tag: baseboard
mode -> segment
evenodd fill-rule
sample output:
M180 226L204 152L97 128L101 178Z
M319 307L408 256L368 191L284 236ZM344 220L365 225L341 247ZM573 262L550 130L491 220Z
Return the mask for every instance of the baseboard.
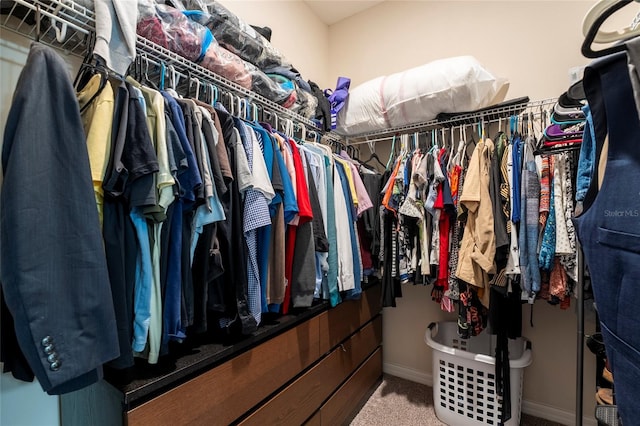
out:
M573 412L546 405L531 401L523 400L521 411L527 414L566 425L571 425L575 424L575 417ZM396 364L385 362L383 365L383 372L387 374L425 385L433 386L432 375L427 373ZM594 417L583 416L583 425L588 426L598 426Z
M575 425L575 417L574 412L565 410L539 403L526 400L523 400L521 409L523 413L544 419L567 425ZM595 426L598 425L594 416L584 416L583 412L583 425L588 426Z
M396 364L384 362L383 365L383 371L384 373L414 382L427 385L432 387L433 383L432 375L427 373Z

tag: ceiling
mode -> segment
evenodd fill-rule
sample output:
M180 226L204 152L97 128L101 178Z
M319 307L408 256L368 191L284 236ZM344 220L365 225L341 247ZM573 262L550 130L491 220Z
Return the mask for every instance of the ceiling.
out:
M340 1L312 0L303 0L320 20L326 24L331 25L383 2L385 0L371 1L354 0Z

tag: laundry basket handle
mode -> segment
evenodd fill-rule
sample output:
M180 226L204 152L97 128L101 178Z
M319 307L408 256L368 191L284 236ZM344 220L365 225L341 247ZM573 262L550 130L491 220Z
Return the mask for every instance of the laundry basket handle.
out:
M441 352L446 353L453 355L456 353L454 348L449 347L442 344L434 340L434 336L438 335L438 323L433 322L428 325L429 332L428 330L425 334L425 343L433 349L437 350Z

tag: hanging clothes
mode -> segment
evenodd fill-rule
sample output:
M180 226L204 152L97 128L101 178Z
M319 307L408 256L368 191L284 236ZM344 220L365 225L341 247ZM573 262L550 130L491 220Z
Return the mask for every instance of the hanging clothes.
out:
M522 193L519 234L521 281L523 289L522 297L533 303L536 293L540 291L541 282L537 259L539 215L540 185L537 169L533 154L534 140L529 138L521 144L523 168L521 182L521 195Z
M282 310L285 315L289 309L289 300L291 300L294 307L306 307L311 306L315 284L315 252L313 243L313 229L312 225L313 215L304 168L298 147L292 139L286 140L291 150L296 178L296 194L298 205L298 222L295 228L290 225L291 232L287 257L291 256L291 277L285 293L285 297Z
M250 123L229 113L220 103L214 105L180 96L174 89L154 90L128 76L124 81L104 80L97 74L72 99L78 110L77 120L83 138L88 176L93 182L93 210L104 253L104 271L111 284L104 293L113 311L98 313L117 340L119 350L105 349L111 369L134 367L134 356L153 364L191 336L221 331L220 335L253 334L267 315L275 316L311 306L317 299L328 300L333 307L345 299L357 299L361 295L363 277L377 276L378 263L370 254L381 242L374 240L380 223L368 213L373 209L372 193L378 196L381 180L362 179L358 162L344 153L338 157L327 146L295 140L265 125ZM20 376L29 378L29 371L17 361L7 361ZM93 381L100 373L97 368L82 380ZM56 392L66 392L70 387L50 387ZM366 222L373 233L364 232ZM3 316L3 325L12 321Z
M489 169L494 146L492 141L487 138L478 143L470 161L460 202L467 210L467 223L460 247L458 268L456 274L458 278L481 289L479 295L485 307L489 305L489 273L495 273L494 259L495 253L495 235L493 231L493 211L489 191L490 170Z
M73 391L96 382L102 378L102 365L119 356L118 338L110 288L99 217L97 213L88 151L79 108L65 63L54 50L33 42L25 66L20 75L5 127L2 156L3 181L0 206L2 247L13 247L1 252L0 273L4 302L2 328L3 335L2 356L5 370L24 380L32 380L35 375L44 390L50 394L59 394ZM6 312L11 314L13 324L4 321ZM29 169L41 171L36 174L23 172ZM33 126L33 117L38 117L39 125Z

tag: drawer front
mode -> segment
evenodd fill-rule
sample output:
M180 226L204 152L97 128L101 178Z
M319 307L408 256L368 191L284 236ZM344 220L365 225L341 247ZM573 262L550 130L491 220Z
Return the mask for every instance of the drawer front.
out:
M354 410L361 406L360 402L370 391L376 384L382 375L382 349L378 348L367 360L331 398L323 405L320 411L321 425L332 426L342 424L352 416Z
M294 377L320 357L319 346L319 318L315 317L292 329L173 389L127 413L127 422L129 426L145 425L197 425L228 424L242 415Z
M379 284L364 291L360 300L352 301L345 301L334 308L320 315L320 349L321 353L325 353L329 351L376 315L381 312L382 308L381 303L381 285Z
M380 344L382 336L382 321L380 315L375 320L368 324L355 334L341 346L337 348L306 373L240 423L242 425L298 425L303 423L336 389Z
M318 411L309 420L304 423L304 426L321 426L321 423L320 412Z

